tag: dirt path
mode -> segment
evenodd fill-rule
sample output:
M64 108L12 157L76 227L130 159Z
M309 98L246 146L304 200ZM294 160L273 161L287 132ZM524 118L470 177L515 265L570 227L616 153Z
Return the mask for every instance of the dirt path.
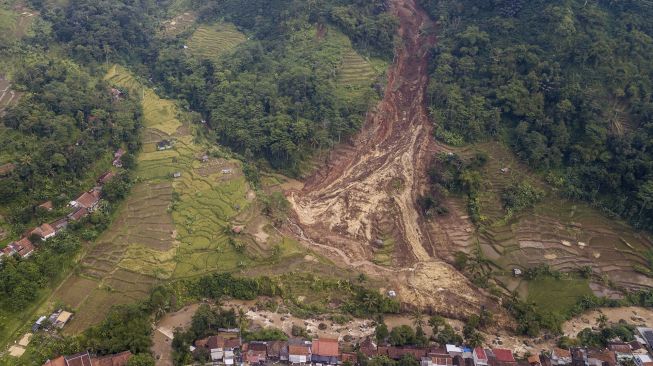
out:
M324 253L336 262L388 280L388 289L398 290L400 299L407 304L430 308L451 316L464 316L477 311L481 304L489 305L501 312L500 307L472 285L465 277L434 254L431 236L417 210L416 201L424 186L426 167L437 147L432 136L432 128L425 105L425 96L428 79L428 53L436 38L424 30L432 25L426 13L416 5L416 0L392 0L391 5L392 11L400 21L398 32L403 44L396 49L395 62L388 72L388 81L383 99L374 111L369 113L362 131L350 143L334 149L321 169L308 178L302 189L288 191L287 195L296 213L289 228L304 244ZM391 239L395 246L394 257L395 266L390 268L377 265L373 262L375 243Z

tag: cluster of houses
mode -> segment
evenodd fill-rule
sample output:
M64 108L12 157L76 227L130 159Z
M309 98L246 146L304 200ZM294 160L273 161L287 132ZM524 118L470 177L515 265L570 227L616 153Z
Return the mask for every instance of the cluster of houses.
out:
M354 365L358 364L361 356L369 359L381 356L398 361L409 355L419 362L421 366L614 366L628 364L639 366L653 366L653 360L650 355L653 344L653 328L638 328L640 334L635 341L627 343L618 341L611 342L605 349L591 349L580 347L573 347L569 350L556 347L550 351L518 360L510 349L502 348L471 348L454 345L446 345L442 347L400 347L385 345L377 345L369 337L355 347L348 343L340 343L338 339L320 338L311 341L303 339L291 339L287 341L255 341L243 343L237 334L222 331L217 335L195 341L189 350L197 355L203 353L210 356L211 365L241 365L283 363L295 365L314 365L319 366L349 364Z
M22 236L20 240L14 241L0 251L0 261L3 256L10 256L17 255L24 259L28 257L35 251L34 240L46 241L55 236L62 230L66 228L71 221L77 221L89 215L97 209L101 196L102 187L115 176L115 172L107 171L100 176L97 180L97 185L90 190L82 193L79 197L69 203L72 210L66 217L61 218L49 223L44 223L38 227L27 230ZM114 155L113 166L122 167L121 157L126 153L123 149L118 149ZM47 211L51 211L55 208L51 200L38 205L38 208Z
M126 366L132 355L131 351L127 351L117 354L99 357L97 356L92 356L88 351L68 356L61 356L52 360L47 360L42 366Z

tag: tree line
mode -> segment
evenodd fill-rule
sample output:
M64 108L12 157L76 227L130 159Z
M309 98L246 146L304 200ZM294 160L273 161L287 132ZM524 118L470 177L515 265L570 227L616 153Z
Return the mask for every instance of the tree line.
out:
M460 144L493 138L505 141L519 157L545 176L568 197L592 202L610 214L622 216L638 227L653 229L653 66L650 61L653 51L653 26L649 20L653 13L653 8L635 0L622 2L568 0L523 2L504 0L478 2L469 0L452 2L437 0L419 1L442 26L438 29L439 42L433 50L434 58L431 64L431 79L428 89L428 101L431 114L438 125L437 138L449 143Z

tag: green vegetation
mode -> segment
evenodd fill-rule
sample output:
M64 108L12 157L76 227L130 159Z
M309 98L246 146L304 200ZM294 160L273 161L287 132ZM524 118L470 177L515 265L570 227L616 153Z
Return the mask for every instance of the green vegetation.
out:
M379 94L372 88L384 71L384 62L366 60L353 50L351 41L336 28L349 29L357 27L343 20L363 17L367 21L384 23L393 30L394 22L384 13L378 13L378 4L357 5L357 11L351 6L338 7L330 1L311 6L302 1L280 1L272 4L255 1L244 4L237 2L196 1L201 14L211 18L222 17L249 34L255 34L257 38L243 43L230 53L223 52L242 40L235 36L235 30L222 25L200 26L189 43L191 54L201 52L203 58L210 58L214 63L201 62L172 47L161 51L154 69L155 80L162 84L167 93L185 98L191 107L205 115L209 125L215 132L217 140L247 158L267 161L273 168L297 175L312 151L329 147L358 130L371 103ZM224 42L192 42L217 37L220 33L225 38ZM339 23L327 23L337 18L323 18L330 12L338 13ZM361 35L361 41L388 34L380 33ZM251 15L261 10L265 14L254 23ZM217 27L210 36L212 27Z
M421 4L439 21L439 41L435 52L429 94L431 112L435 120L444 126L437 134L445 140L473 142L496 136L505 141L517 155L535 170L548 174L567 197L586 200L613 214L622 216L638 227L653 229L651 144L653 132L651 125L653 68L650 60L653 55L653 30L650 20L653 9L647 4L635 2L537 1L523 2L509 1L479 2L464 0L455 2L422 0Z
M195 30L188 42L188 49L193 56L203 59L208 59L217 62L222 55L232 50L238 45L246 40L246 37L232 25L225 23L218 23L211 25L204 25Z

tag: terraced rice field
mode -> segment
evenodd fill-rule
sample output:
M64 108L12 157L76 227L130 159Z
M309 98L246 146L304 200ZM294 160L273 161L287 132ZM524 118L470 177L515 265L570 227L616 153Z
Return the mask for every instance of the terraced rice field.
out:
M347 48L343 51L342 65L338 71L338 82L344 85L355 86L365 85L369 87L374 80L378 77L378 72L372 64L355 51L351 46Z
M11 90L11 85L9 81L0 76L0 114L8 107L18 102L19 96L20 98L20 93Z
M526 268L546 264L557 270L570 271L586 266L591 266L596 274L605 276L616 285L632 288L653 287L653 279L635 272L633 266L638 264L647 267L645 252L653 247L651 240L645 233L640 233L621 221L607 218L598 211L583 203L567 201L558 197L556 193L528 173L528 169L517 161L508 149L493 142L460 151L463 155L472 153L475 148L488 153L490 159L481 172L487 185L481 195L481 213L485 220L478 234L478 242L484 255L496 265L497 274L508 290L524 289L522 283L509 275L511 268ZM500 199L501 191L515 181L528 181L546 191L546 198L532 209L526 210L507 220ZM502 173L501 168L508 168L510 172Z
M111 69L106 78L112 84L141 94L144 112L143 150L137 155L137 183L119 209L111 226L100 237L82 260L80 273L63 286L54 297L78 310L75 318L66 331L76 333L99 321L112 305L135 301L144 298L155 283L218 271L230 271L247 268L252 263L266 259L271 253L251 244L255 242L252 236L244 234L236 235L231 230L234 225L247 225L248 220L256 216L254 197L240 169L240 163L234 160L211 158L204 162L200 160L209 147L196 142L191 132L192 127L181 122L175 102L159 98L152 90L143 90L137 80L124 68L116 66ZM156 143L164 139L173 141L173 149L157 152ZM293 247L284 248L282 255L298 255ZM173 173L180 173L179 177L173 179Z
M227 23L218 23L211 25L202 25L195 31L188 41L188 49L193 56L205 59L216 61L219 57L228 52L247 39L245 35L237 30L233 24Z

